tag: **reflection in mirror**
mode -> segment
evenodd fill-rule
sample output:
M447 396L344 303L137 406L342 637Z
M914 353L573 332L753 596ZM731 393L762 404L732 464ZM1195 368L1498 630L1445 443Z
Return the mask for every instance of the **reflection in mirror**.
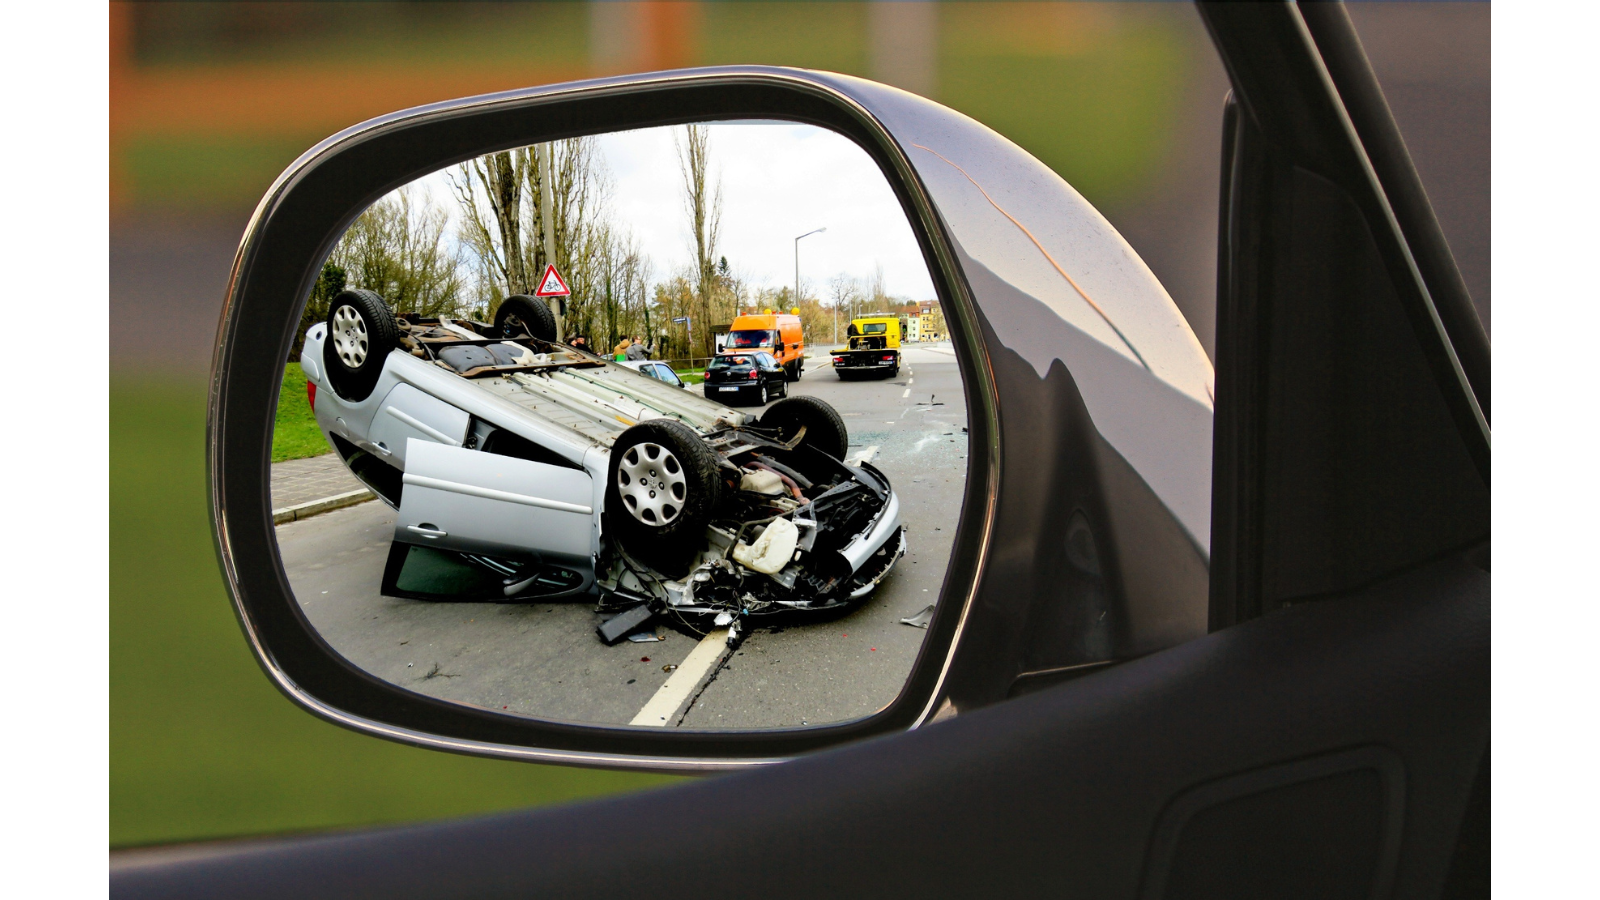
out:
M352 665L400 687L461 704L556 721L697 729L804 727L861 718L885 708L904 687L938 600L968 472L964 390L936 294L913 231L883 174L859 146L828 130L785 122L728 122L612 133L491 154L426 176L376 202L354 222L325 263L308 301L277 413L272 481L278 544L294 594L311 626Z

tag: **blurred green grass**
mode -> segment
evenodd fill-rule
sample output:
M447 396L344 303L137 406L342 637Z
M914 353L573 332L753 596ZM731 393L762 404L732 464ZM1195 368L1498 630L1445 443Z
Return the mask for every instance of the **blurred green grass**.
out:
M320 455L332 451L316 422L307 393L307 378L298 362L290 362L285 367L276 414L273 436L272 462L277 462Z
M110 839L112 847L244 835L337 828L456 816L573 800L668 783L672 778L478 759L407 747L345 731L302 712L268 683L247 647L220 579L207 522L203 454L205 388L201 382L125 377L119 373L111 388L110 547L111 596Z

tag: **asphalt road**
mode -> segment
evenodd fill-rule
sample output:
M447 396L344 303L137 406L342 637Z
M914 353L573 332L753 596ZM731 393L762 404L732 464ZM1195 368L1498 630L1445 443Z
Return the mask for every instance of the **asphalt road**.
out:
M569 722L627 724L637 719L686 728L755 728L812 725L859 718L883 708L898 694L927 632L899 622L937 601L960 508L967 468L966 413L954 357L947 344L910 348L900 374L894 380L840 382L829 368L810 365L804 379L790 386L793 393L819 396L838 408L850 429L851 455L866 456L889 477L901 500L909 552L862 607L840 618L749 630L731 653L720 645L720 632L707 640L658 625L659 642L601 644L592 600L532 603L445 603L382 597L378 588L394 525L394 513L381 503L368 503L278 527L277 533L288 577L306 616L332 646L356 666L396 684L441 699Z

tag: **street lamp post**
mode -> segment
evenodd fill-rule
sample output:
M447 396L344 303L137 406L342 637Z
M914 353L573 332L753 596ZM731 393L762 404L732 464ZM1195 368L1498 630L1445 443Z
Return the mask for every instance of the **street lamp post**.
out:
M808 236L827 231L826 227L822 227L796 237L794 240L795 252L795 278L794 305L798 307L800 300L800 295L799 288L800 282L798 256L798 244L801 239Z

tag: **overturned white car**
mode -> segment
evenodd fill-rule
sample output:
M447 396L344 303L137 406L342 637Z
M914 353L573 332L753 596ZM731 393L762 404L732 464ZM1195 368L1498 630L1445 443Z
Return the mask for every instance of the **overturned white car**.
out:
M554 321L541 300L520 295L504 301L493 323L394 315L381 296L353 289L334 298L327 321L309 329L301 358L319 427L353 473L399 514L381 588L385 595L421 599L521 600L597 595L599 611L617 613L598 629L609 644L659 614L694 628L740 625L742 617L844 611L872 592L906 550L898 500L883 474L866 463L846 465L846 426L830 405L811 397L785 398L756 419L640 373L554 342Z

